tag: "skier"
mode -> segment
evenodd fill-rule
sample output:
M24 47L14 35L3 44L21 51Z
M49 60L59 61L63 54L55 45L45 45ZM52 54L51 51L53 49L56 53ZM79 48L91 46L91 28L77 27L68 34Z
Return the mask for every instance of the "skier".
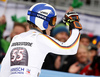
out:
M74 12L70 12L65 15L64 21L66 22L68 19L69 26L72 31L70 38L64 43L61 42L52 37L49 36L50 32L51 29L55 26L56 20L56 12L54 8L50 5L46 3L38 3L34 5L28 10L28 19L27 19L30 24L30 28L32 28L27 32L25 32L21 34L17 35L13 38L9 48L6 55L3 60L1 66L1 75L0 77L38 77L40 73L42 65L47 54L50 52L61 55L72 55L77 53L77 49L78 49L80 33L79 30L83 29L79 22L78 14ZM43 33L47 33L48 35L43 34Z

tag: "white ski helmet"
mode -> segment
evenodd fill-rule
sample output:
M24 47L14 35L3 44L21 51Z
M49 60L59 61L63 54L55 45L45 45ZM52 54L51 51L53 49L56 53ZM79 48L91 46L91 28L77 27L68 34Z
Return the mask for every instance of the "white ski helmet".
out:
M54 8L50 5L46 3L38 3L34 5L28 10L27 16L28 15L27 21L32 23L39 27L41 30L46 30L48 28L48 24L51 24L49 25L54 26L56 22L56 12Z

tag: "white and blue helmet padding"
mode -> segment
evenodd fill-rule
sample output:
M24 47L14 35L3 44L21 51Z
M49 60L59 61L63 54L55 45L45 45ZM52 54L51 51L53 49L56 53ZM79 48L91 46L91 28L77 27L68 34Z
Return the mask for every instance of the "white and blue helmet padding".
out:
M54 26L56 22L56 12L54 8L50 5L46 3L38 3L34 5L28 10L27 16L28 14L28 19L27 20L32 23L39 27L41 30L44 30L48 28L48 24L51 24L49 25Z

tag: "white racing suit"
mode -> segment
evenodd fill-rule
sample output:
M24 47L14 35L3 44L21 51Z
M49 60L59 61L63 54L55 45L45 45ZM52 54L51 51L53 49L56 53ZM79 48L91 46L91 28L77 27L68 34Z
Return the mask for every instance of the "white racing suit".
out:
M77 51L79 43L80 34L78 29L74 29L73 28L72 33L69 39L64 43L61 42L52 37L45 35L36 30L32 29L34 30L31 30L27 32L21 34L14 37L11 43L6 55L3 60L1 66L1 75L0 77L38 77L39 74L43 63L46 56L49 52L50 52L61 55L72 55L77 53Z

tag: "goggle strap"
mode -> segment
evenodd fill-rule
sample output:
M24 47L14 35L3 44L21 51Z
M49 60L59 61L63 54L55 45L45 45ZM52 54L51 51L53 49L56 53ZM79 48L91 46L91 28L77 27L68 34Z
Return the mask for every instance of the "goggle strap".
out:
M28 11L28 15L40 18L49 22L50 22L50 18L46 16L39 13L34 12L32 11Z

